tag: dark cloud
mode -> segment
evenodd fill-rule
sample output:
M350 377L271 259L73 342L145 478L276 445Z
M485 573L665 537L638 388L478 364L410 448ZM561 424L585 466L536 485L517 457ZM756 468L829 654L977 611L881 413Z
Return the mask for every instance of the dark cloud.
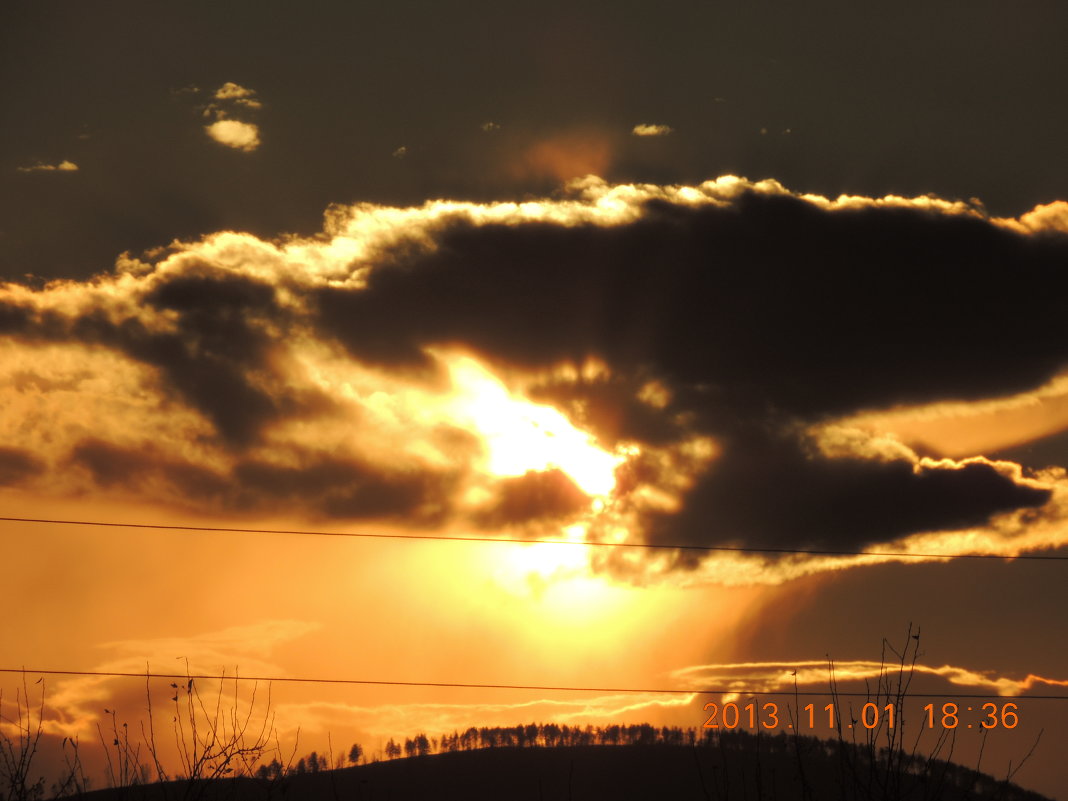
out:
M133 485L146 478L146 470L153 468L159 461L150 454L136 450L118 447L96 439L87 439L74 448L70 455L71 462L88 470L97 484L103 487L115 485Z
M492 508L478 517L481 524L489 528L497 528L558 520L579 514L589 507L590 498L559 468L543 471L529 471L521 476L501 479L496 484L496 497Z
M610 448L620 441L638 441L649 444L662 445L675 441L684 434L685 428L676 417L681 411L678 406L666 402L660 405L642 399L643 383L639 377L597 376L590 378L580 377L576 380L556 379L537 384L531 390L531 397L539 402L550 403L564 411L577 427L594 434Z
M284 394L273 394L251 384L249 372L269 369L267 362L270 340L256 323L266 318L285 319L275 302L274 288L239 276L205 274L175 277L162 283L145 297L145 302L157 308L178 313L177 330L172 333L155 333L144 335L133 326L119 329L116 333L121 347L132 356L162 369L170 385L195 407L206 414L223 437L237 444L247 444L253 440L264 422L282 413L292 400Z
M0 304L0 334L22 334L28 329L33 318L32 310L22 305L15 303L5 302Z
M641 514L647 537L656 542L757 544L766 546L855 548L921 531L951 530L984 524L997 513L1044 504L1050 495L982 464L914 470L913 461L882 462L860 458L836 459L810 454L788 430L860 410L951 399L980 399L1024 391L1045 382L1068 364L1061 299L1068 288L1068 239L1060 235L1023 236L982 220L916 208L851 208L827 211L799 199L753 193L727 208L692 208L654 200L637 222L613 227L535 223L473 227L460 222L443 232L430 253L416 253L372 272L366 290L322 289L317 297L321 326L362 360L408 368L423 363L425 346L461 341L495 362L538 368L595 357L607 363L612 379L550 381L534 390L610 443L622 438L660 446L687 431L708 434L728 444L709 471L685 494L681 512ZM658 407L637 400L636 385L653 378L670 390L670 401Z
M459 477L454 473L423 471L386 471L358 462L320 458L298 466L284 467L251 461L238 464L232 473L238 484L261 507L265 497L278 502L291 502L312 512L321 512L333 517L355 519L366 518L402 520L409 525L437 525L445 521L451 514L451 492Z
M535 223L473 227L459 223L442 234L434 251L372 273L368 290L321 289L317 298L322 326L360 358L404 366L421 360L421 346L454 340L470 344L492 358L536 367L597 355L625 374L639 371L717 396L736 416L748 408L762 415L772 410L812 419L861 409L950 398L982 398L1028 389L1050 377L1068 360L1059 297L1065 287L1068 241L1062 236L1021 236L977 219L905 209L849 209L827 212L798 199L751 193L729 208L691 208L652 201L639 221L616 227Z
M43 465L31 452L20 449L5 447L0 447L0 486L15 485L40 473L43 469Z
M142 316L133 313L118 317L102 306L85 308L70 316L48 308L37 313L16 304L0 305L0 330L28 341L74 341L111 347L140 362L159 369L165 390L204 414L212 422L223 441L237 448L251 444L268 421L330 406L325 397L290 392L283 377L276 374L268 358L275 340L264 328L264 322L284 325L289 319L276 302L274 288L256 280L191 264L185 273L164 277L139 300L148 307L173 314L173 327L162 329L147 323Z
M393 470L313 452L302 453L296 465L281 465L253 459L241 460L225 473L168 457L150 445L139 448L119 447L97 439L85 439L72 450L67 463L87 470L98 487L139 491L154 483L166 488L175 504L229 511L297 508L312 516L345 519L402 520L408 525L436 527L461 515L455 507L455 496L463 471ZM494 481L491 488L494 497L471 516L472 523L488 529L552 522L577 515L589 507L590 500L561 469L552 469ZM0 483L20 469L30 475L42 469L38 462L23 462L27 455L14 451L0 451Z
M650 543L704 545L716 544L755 545L759 547L850 550L892 540L916 532L961 529L985 525L994 514L1043 505L1051 498L1050 490L1020 484L988 463L970 462L959 466L917 465L905 459L890 461L860 458L827 458L808 451L792 438L754 435L735 438L685 495L681 511L675 514L640 512L641 527Z
M207 507L232 510L251 506L247 500L242 502L242 488L229 476L210 468L170 457L150 444L138 448L118 446L95 438L86 438L76 445L67 456L67 465L87 470L95 484L101 488L143 492L153 484L163 487L171 500L180 506L194 506L202 511Z
M390 471L352 460L343 460L316 453L303 454L301 464L286 466L251 459L240 461L226 473L170 458L148 445L140 448L121 447L90 438L80 443L70 454L68 463L87 469L98 486L141 491L154 482L166 488L175 504L229 511L297 508L310 515L350 519L402 519L409 525L431 526L440 524L451 514L451 497L458 478L456 472Z

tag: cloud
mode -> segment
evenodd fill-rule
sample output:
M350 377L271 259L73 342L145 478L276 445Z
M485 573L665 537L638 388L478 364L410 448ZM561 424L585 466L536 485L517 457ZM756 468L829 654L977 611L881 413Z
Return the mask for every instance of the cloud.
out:
M262 108L262 103L258 99L254 90L239 85L233 82L226 82L214 92L213 98L219 102L209 105L206 109L220 118L229 118L229 112L241 109L258 110Z
M226 82L215 91L214 98L218 100L247 99L256 96L254 91L233 82Z
M260 110L263 104L256 96L256 91L233 82L226 82L212 93L212 101L198 108L202 116L213 121L204 128L209 137L219 143L231 148L248 152L256 150L261 145L259 126L243 118L249 113ZM201 90L191 86L188 90L195 94Z
M722 410L737 413L754 403L773 403L781 412L806 417L954 396L978 398L1031 387L1053 376L1065 359L1055 309L1033 293L1035 283L1053 279L1064 242L1019 238L963 214L926 214L926 201L907 212L839 201L833 213L823 213L815 203L785 195L751 192L728 207L658 203L656 197L635 198L618 212L640 218L631 225L569 226L539 223L453 225L439 232L433 252L410 259L410 270L370 272L366 289L321 292L321 322L356 351L371 347L367 328L376 327L375 349L390 347L398 354L418 351L423 343L459 336L482 352L534 368L593 354L628 371L645 362L673 384L712 380L723 389ZM983 323L1008 311L998 289L1034 303L1029 354L1021 359L1004 352L1005 326ZM1022 263L1018 280L1004 288L993 267L1011 260ZM535 318L550 307L560 315L552 332ZM919 280L928 286L920 296L904 290ZM957 266L966 264L972 280L961 283ZM359 311L354 324L334 319ZM856 256L862 252L866 268L858 272ZM503 257L511 269L496 269Z
M527 524L546 519L558 524L560 520L580 514L588 508L588 498L568 475L558 469L543 471L530 471L519 477L502 479L495 487L496 495L493 505L480 515L482 524L488 528L495 529L515 525Z
M39 473L43 468L40 462L31 452L21 449L0 447L0 486L4 486L17 484Z
M758 435L735 438L681 496L681 509L664 511L637 498L624 506L623 519L637 523L649 543L690 545L733 544L772 548L851 550L894 541L911 533L936 530L957 530L981 526L999 513L1041 506L1051 499L1051 490L1030 484L984 460L937 463L904 459L887 460L860 456L829 458L814 454L800 442L784 437ZM681 553L677 565L698 564L695 552ZM654 475L653 486L663 486L664 480Z
M990 219L978 205L931 197L831 198L793 193L775 182L726 177L697 186L609 185L592 177L575 182L554 199L482 204L441 200L406 209L363 204L329 209L323 236L270 241L231 231L180 244L87 282L56 282L38 290L12 283L0 288L0 381L15 413L2 423L6 446L48 469L12 473L28 486L101 491L208 509L391 521L432 527L483 526L528 530L580 525L587 536L663 545L852 549L962 549L1006 553L1063 543L1064 476L1025 473L1016 464L969 455L933 461L885 431L863 430L855 420L905 407L983 404L1045 386L1068 367L1061 307L1068 240L1054 225ZM761 581L873 560L626 552L601 550L597 566L630 576L685 569L714 580ZM502 458L504 424L529 436Z
M63 160L56 164L51 164L38 162L33 165L20 167L16 168L17 172L25 173L40 172L71 172L80 170L78 165L71 161L67 160Z
M673 129L669 126L661 124L639 124L634 126L631 133L635 136L642 137L654 137L665 136L673 133Z
M260 146L259 129L257 125L230 119L222 119L204 127L207 134L215 141L228 147L246 152L253 152Z
M1037 206L1030 212L1023 215L1017 220L1009 218L997 218L995 222L1025 233L1039 233L1044 231L1068 233L1068 201L1056 201L1051 203Z
M421 732L433 734L463 731L472 726L516 725L516 721L549 720L562 724L578 721L592 725L596 722L617 723L624 719L631 721L645 720L645 716L666 710L681 709L692 703L695 695L666 696L646 693L576 698L572 700L544 699L507 703L420 703L364 706L351 704L322 702L280 704L278 714L288 720L299 720L305 732L329 731L359 721L360 728L375 738L393 737Z
M826 659L776 662L750 662L692 666L671 672L672 677L695 689L714 687L745 694L774 692L793 689L795 682L800 687L828 686L830 664ZM1001 677L993 671L946 665L936 666L917 663L906 667L906 672L911 670L916 679L932 678L944 681L950 685L976 691L991 691L999 696L1020 695L1036 690L1040 692L1051 687L1068 687L1068 681L1029 674L1022 678ZM865 682L865 686L884 686L887 676L896 680L899 666L868 660L833 661L833 675L841 691L847 691L849 682ZM926 692L922 689L912 688L914 692Z
M318 630L321 624L296 620L265 620L260 622L208 632L186 638L158 638L116 641L105 643L102 647L126 653L140 659L155 658L165 661L180 657L190 659L190 670L205 671L217 670L221 666L252 658L261 659L268 656L279 646ZM265 663L256 667L266 669L275 667Z
M225 676L229 679L239 675L276 677L285 676L285 671L269 660L276 648L319 629L320 624L291 620L268 620L187 637L172 637L117 641L100 644L114 656L95 665L92 671L142 674L142 680L109 676L82 676L60 680L47 697L48 712L44 727L45 734L75 738L95 732L95 726L110 709L116 711L118 721L134 721L143 715L147 691L149 701L157 706L174 708L164 699L175 694L169 687L174 679L159 679L146 686L143 674L147 671L157 674ZM242 712L251 710L254 704L259 714L265 714L265 693L257 700L253 695L253 685L231 685L228 680L223 703L240 705ZM221 683L217 681L196 680L202 700L214 702Z

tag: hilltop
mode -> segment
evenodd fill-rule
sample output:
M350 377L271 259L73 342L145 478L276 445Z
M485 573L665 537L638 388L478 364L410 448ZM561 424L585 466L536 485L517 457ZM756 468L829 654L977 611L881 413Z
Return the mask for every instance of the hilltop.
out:
M650 799L693 799L699 801L784 801L895 799L1049 801L1044 797L952 763L919 759L893 769L867 760L863 749L808 737L755 736L737 732L711 742L691 745L597 745L554 747L503 747L424 755L320 772L292 773L278 779L244 778L200 783L174 782L96 791L82 796L89 801L181 801L227 799L231 801L421 801L428 799L479 801L634 801Z

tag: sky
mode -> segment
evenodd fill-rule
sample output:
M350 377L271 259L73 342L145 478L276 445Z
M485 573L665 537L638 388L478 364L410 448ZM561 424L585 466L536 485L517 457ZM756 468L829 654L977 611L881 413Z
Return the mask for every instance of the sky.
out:
M1068 695L1063 559L1068 556L1068 339L1063 326L1068 259L1068 109L1062 99L1068 10L1060 2L562 3L68 3L13 1L0 14L0 517L83 523L3 522L3 669L181 673L408 682L407 686L273 683L269 709L283 747L380 750L387 738L534 721L702 726L705 701L828 687L828 659L842 687L865 691L888 653L917 644L915 687L964 706L1019 695L1020 725L988 731L981 767L1002 777L1035 747L1014 781L1063 801L1064 702L1026 695ZM168 707L169 681L28 674L1 674L3 715L16 718L18 693L46 694L44 759L56 759L64 737L80 739L90 759L101 728ZM954 742L954 760L976 765L981 737L976 712ZM267 714L262 684L239 683L237 703ZM415 686L420 682L590 688L576 691ZM735 695L622 691L714 688Z

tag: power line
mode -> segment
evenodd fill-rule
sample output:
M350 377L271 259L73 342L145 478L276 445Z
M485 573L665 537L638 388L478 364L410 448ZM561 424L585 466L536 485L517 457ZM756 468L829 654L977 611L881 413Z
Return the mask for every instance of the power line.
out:
M14 522L27 523L203 532L264 534L354 538L410 540L567 545L571 546L630 548L657 550L681 550L711 552L730 552L834 556L869 556L926 559L983 559L1049 561L1068 561L1068 555L1048 555L1022 554L1011 556L992 554L951 554L820 549L804 549L738 546L591 541L583 540L534 539L422 534L398 534L375 532L338 532L311 530L220 527L104 521L49 519L12 517L0 517L0 522Z
M478 683L401 681L393 680L349 679L294 677L276 677L170 673L57 670L39 670L24 668L0 668L0 673L118 678L242 681L270 683L302 683L389 686L552 691L649 694L703 695L708 694L734 694L746 697L764 695L781 695L815 697L835 696L842 697L871 697L870 692L797 691L793 690L744 692L734 688L719 689L637 688L588 687ZM947 698L978 699L991 698L1025 700L1068 700L1068 695L1006 695L955 693L903 693L901 697L918 698Z

